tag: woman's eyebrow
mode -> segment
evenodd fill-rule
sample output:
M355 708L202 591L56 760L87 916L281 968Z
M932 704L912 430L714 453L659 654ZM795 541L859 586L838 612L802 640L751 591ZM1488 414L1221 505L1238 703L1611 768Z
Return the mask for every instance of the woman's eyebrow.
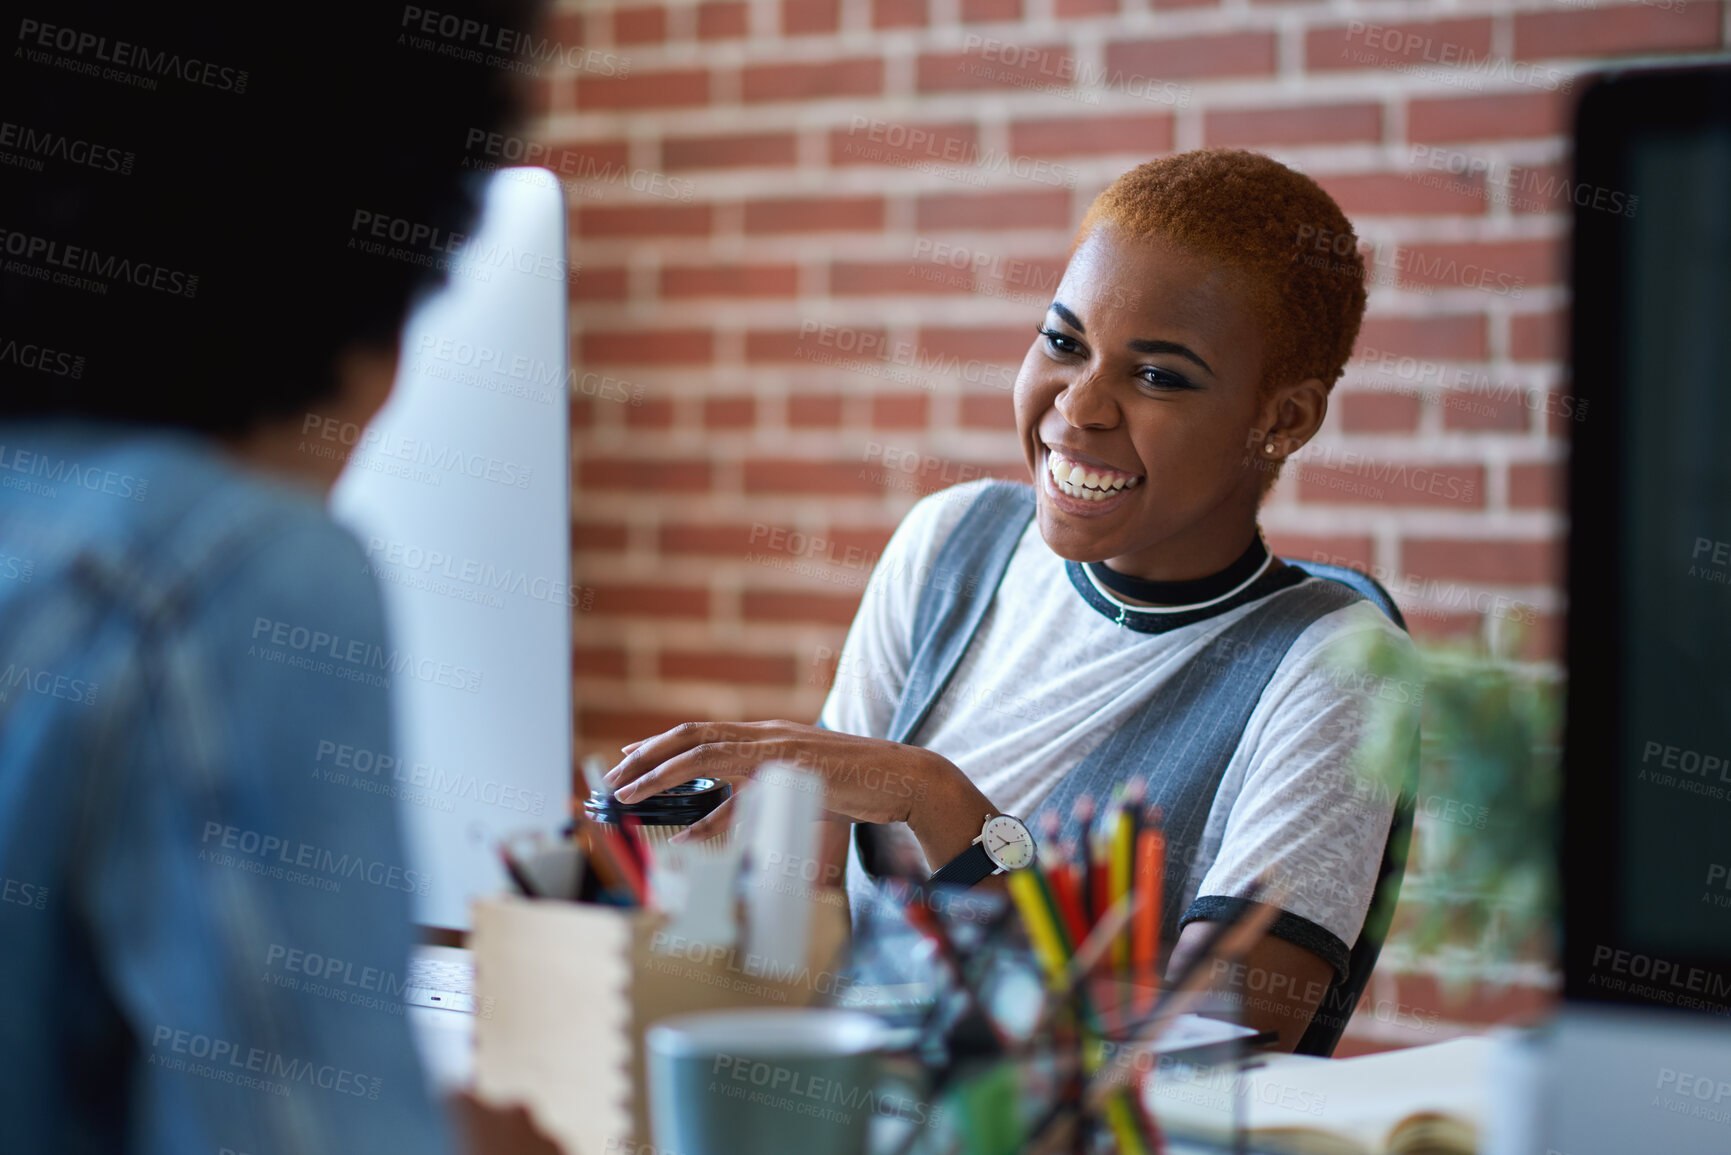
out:
M1148 354L1170 354L1180 356L1194 363L1212 376L1214 372L1207 362L1192 350L1178 342L1152 339L1131 339L1126 346L1133 352ZM1051 311L1080 334L1086 335L1085 327L1077 315L1061 303L1054 300L1049 307Z
M1067 324L1076 330L1079 334L1086 335L1085 327L1078 316L1060 302L1053 301L1049 307L1050 311L1055 313Z
M1213 376L1213 369L1195 352L1180 343L1165 340L1145 339L1133 339L1127 342L1127 347L1134 352L1149 354L1170 354L1182 357L1192 362Z

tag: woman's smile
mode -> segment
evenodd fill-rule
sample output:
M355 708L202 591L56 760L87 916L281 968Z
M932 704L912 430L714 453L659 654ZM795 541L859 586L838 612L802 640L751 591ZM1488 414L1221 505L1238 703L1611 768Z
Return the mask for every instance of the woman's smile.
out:
M1040 465L1041 487L1048 501L1060 512L1085 517L1096 517L1115 510L1127 503L1144 480L1144 476L1115 468L1075 450L1042 444Z

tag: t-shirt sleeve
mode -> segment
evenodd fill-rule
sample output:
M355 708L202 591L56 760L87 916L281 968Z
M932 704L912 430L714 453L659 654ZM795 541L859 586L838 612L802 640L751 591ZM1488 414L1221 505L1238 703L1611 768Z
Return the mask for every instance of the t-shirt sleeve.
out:
M1269 872L1270 897L1283 911L1270 932L1325 958L1344 979L1351 946L1356 942L1374 892L1400 781L1400 761L1411 757L1423 693L1416 652L1406 635L1365 602L1318 621L1306 634L1323 631L1320 642L1303 636L1272 681L1245 731L1243 783L1228 813L1219 849L1181 921L1229 918L1260 873Z
M985 482L973 481L931 494L919 501L901 521L877 562L838 658L834 682L820 715L820 725L835 731L869 737L886 738L906 680L912 656L912 624L920 593L931 573L931 564L946 538Z

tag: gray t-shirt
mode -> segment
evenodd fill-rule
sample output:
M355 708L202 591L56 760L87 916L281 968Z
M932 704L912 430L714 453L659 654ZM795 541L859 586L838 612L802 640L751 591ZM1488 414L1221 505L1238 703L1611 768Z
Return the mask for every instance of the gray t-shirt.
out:
M1353 752L1376 731L1376 747L1404 751L1417 726L1421 697L1412 642L1375 605L1361 600L1317 620L1298 637L1270 680L1223 775L1182 898L1242 898L1256 875L1271 867L1278 906L1337 939L1336 968L1358 936L1373 892L1393 807L1392 792L1369 783L1354 769ZM1028 816L1060 781L1217 632L1298 586L1166 632L1146 633L1125 628L1083 600L1033 522L1022 536L1000 586L955 674L913 740L955 763L1002 813ZM828 729L885 738L911 663L914 608L940 547L986 482L970 482L926 497L902 521L879 560L848 635L821 719ZM851 848L847 884L856 909L871 896L869 879ZM1383 675L1363 678L1372 649ZM907 828L898 824L887 832L912 844Z

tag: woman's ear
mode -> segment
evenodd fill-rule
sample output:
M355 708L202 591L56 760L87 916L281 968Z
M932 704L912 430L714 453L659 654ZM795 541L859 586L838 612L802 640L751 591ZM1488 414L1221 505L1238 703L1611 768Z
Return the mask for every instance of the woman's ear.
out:
M1259 416L1262 429L1266 430L1265 442L1274 446L1273 457L1283 460L1293 454L1315 436L1326 416L1328 405L1328 390L1319 378L1307 379L1276 387L1263 402Z

